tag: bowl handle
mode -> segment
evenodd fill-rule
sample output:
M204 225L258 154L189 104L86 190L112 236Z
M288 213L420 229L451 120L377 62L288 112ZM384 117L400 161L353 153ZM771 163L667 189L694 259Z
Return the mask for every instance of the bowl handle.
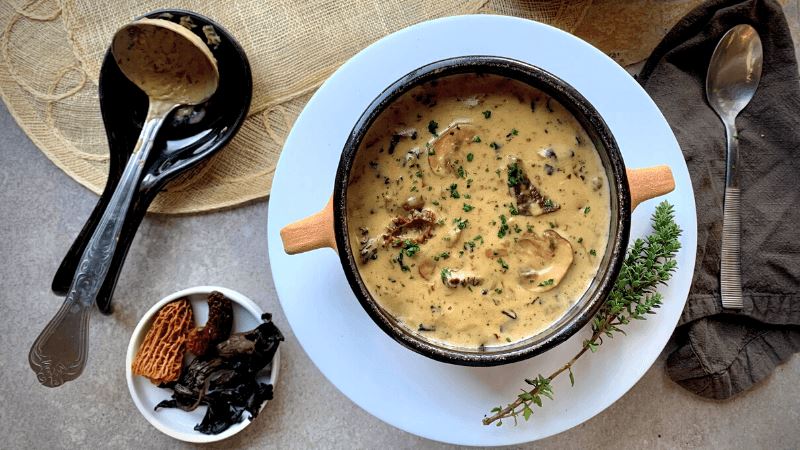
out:
M631 196L631 210L635 209L640 203L653 198L664 195L674 190L675 186L675 182L670 167L665 165L646 168L627 169L627 175Z
M335 237L333 211L333 198L331 198L322 210L310 216L288 225L281 229L280 233L283 243L285 252L291 255L327 247L337 250Z

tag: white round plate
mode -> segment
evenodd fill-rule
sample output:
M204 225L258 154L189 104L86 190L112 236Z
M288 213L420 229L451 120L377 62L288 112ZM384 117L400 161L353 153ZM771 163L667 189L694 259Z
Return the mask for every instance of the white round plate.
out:
M213 286L198 286L173 293L156 303L142 318L132 334L127 351L126 360L126 377L132 400L145 419L158 430L169 436L183 441L197 443L208 443L223 440L241 431L251 423L247 413L241 422L216 435L207 435L194 430L195 425L200 423L207 410L207 406L201 406L191 412L186 412L176 408L154 410L155 406L160 402L171 398L172 390L158 388L147 379L132 373L131 368L133 360L157 312L168 303L182 297L187 297L192 304L195 325L205 324L208 318L207 297L213 291L219 291L231 300L233 305L233 317L232 332L241 332L253 329L262 323L261 316L264 312L252 300L234 290ZM280 363L280 349L277 350L271 363L259 374L258 381L270 384L275 388L278 376ZM188 354L184 363L190 362ZM261 405L262 411L268 401Z
M321 86L298 118L285 143L273 181L268 218L269 250L274 281L284 311L297 339L323 374L351 400L386 423L423 437L454 444L483 445L515 444L540 439L569 429L600 413L630 389L655 361L673 331L686 300L693 273L696 244L696 213L691 183L682 154L667 122L647 94L625 70L598 50L574 36L541 23L503 16L476 15L446 18L418 24L381 39L349 60ZM576 382L573 388L565 375L554 382L555 399L536 409L530 422L500 427L482 425L481 420L493 407L512 401L525 385L523 379L550 372L564 364L579 348L589 333L586 328L553 350L526 361L498 367L483 368L463 367L437 362L405 349L380 330L363 310L349 287L336 253L327 249L291 256L284 253L278 230L323 208L331 195L340 154L350 130L369 103L388 85L414 69L437 60L464 55L488 55L508 57L534 64L562 78L581 92L605 118L621 149L628 168L667 164L672 168L678 188L663 198L675 205L676 219L683 231L677 271L668 286L661 288L665 303L655 316L627 327L628 335L605 342L597 353L584 356L574 367ZM637 208L633 216L631 239L643 236L650 230L649 219L658 201L648 201Z

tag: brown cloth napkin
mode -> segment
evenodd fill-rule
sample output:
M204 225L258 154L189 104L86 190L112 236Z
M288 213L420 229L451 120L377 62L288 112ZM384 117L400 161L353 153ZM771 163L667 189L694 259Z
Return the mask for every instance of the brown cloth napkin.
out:
M749 388L800 349L800 135L800 87L793 43L780 5L772 0L718 0L708 2L689 13L667 35L649 58L638 78L665 115L679 141L688 165L695 193L698 219L697 263L690 295L672 342L677 348L667 358L667 373L672 379L691 392L708 398L725 399ZM709 61L716 45L727 30L741 22L754 26L761 36L764 54L762 80L753 100L738 117L742 203L742 270L744 309L740 311L722 309L719 291L719 272L726 151L723 125L706 101L704 86Z

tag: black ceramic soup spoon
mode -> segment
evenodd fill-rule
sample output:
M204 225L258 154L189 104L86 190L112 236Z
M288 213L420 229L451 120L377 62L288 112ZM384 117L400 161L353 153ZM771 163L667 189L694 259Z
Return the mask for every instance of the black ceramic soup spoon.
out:
M252 95L252 78L249 64L243 49L228 32L210 19L192 12L172 9L149 12L145 17L162 19L186 23L200 37L207 39L206 32L213 30L219 39L217 44L208 46L218 62L219 76L219 88L208 101L189 110L189 114L176 114L163 125L154 144L154 158L147 162L138 192L128 213L107 275L97 295L96 302L101 312L110 313L112 295L128 250L150 203L168 182L184 171L196 167L225 146L236 133L246 118ZM101 109L110 148L110 164L107 184L94 210L62 261L52 283L52 290L59 295L66 295L81 255L113 193L126 162L137 139L147 108L147 96L120 71L109 51L101 67L99 89Z
M202 40L182 26L169 21L156 19L141 19L123 27L115 33L111 48L112 53L121 71L149 97L148 111L138 139L110 201L83 252L63 305L36 339L29 353L29 362L39 381L45 386L54 387L76 378L81 374L87 358L88 324L91 310L97 294L107 274L123 225L159 129L171 111L183 105L197 105L207 100L217 89L219 78L216 60Z

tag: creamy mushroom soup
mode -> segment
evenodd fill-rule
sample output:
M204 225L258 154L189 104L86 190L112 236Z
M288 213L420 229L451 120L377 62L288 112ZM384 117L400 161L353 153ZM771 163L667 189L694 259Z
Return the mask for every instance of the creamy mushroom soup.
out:
M379 305L410 329L428 339L463 348L482 348L510 344L537 334L559 319L585 292L596 273L608 241L610 206L608 181L598 153L583 128L565 108L544 93L520 82L495 75L466 74L446 77L414 88L389 106L370 128L358 151L349 182L347 202L348 232L362 279Z

